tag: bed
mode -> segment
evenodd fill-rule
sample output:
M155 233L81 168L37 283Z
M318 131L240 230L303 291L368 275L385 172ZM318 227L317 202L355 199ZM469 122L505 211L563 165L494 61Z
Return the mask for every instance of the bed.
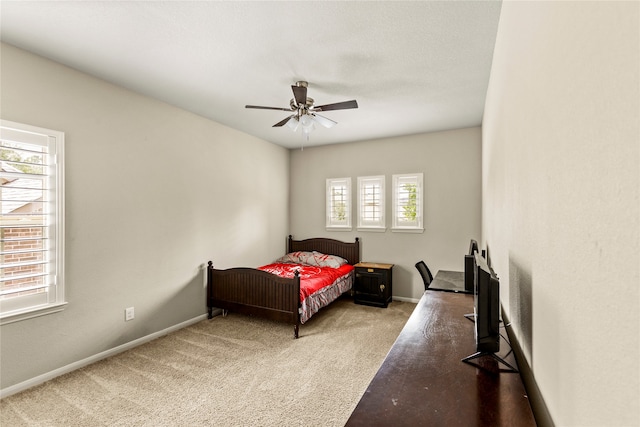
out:
M315 313L335 300L343 293L351 289L354 278L353 265L360 261L360 250L358 237L351 243L325 238L314 238L302 240L296 240L290 235L287 240L286 254L274 263L256 268L243 268L215 269L213 263L209 260L207 271L207 296L208 318L213 318L213 308L223 309L223 316L229 311L262 317L267 319L289 323L294 326L294 339L299 337L299 326L305 322ZM321 280L317 274L328 272L334 274L329 284L318 284ZM340 266L336 268L336 261L343 259Z

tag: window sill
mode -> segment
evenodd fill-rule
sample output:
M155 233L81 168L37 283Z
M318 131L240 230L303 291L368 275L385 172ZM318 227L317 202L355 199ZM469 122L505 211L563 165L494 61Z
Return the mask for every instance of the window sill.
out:
M352 231L352 227L326 227L326 230L329 231Z
M67 303L63 302L64 303L58 303L45 305L34 308L30 308L6 313L0 315L0 326L29 319L54 313L59 312L64 310Z
M386 232L386 227L357 227L357 231L368 232L382 232L382 233Z
M424 232L424 228L392 228L391 232L406 233L422 233Z

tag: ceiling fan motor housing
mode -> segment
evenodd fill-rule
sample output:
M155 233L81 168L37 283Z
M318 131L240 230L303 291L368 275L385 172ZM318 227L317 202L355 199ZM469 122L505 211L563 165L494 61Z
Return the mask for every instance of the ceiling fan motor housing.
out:
M312 109L314 103L314 99L309 97L307 97L304 105L299 105L293 97L290 101L290 105L292 110L302 110L301 114L305 114L306 111Z

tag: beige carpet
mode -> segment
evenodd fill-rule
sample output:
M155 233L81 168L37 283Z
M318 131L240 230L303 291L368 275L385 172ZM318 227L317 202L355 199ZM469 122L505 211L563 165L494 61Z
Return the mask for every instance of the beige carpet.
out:
M300 328L300 339L294 340L292 326L234 314L201 322L118 355L81 369L0 401L0 426L33 426L343 426L415 307L412 303L394 302L386 309L357 305L350 299L343 298L322 310Z

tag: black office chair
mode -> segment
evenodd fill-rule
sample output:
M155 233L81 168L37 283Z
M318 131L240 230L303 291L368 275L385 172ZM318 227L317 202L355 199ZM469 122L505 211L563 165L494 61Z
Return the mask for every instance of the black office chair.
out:
M425 262L421 260L415 264L415 266L419 272L423 280L425 288L425 292L428 289L433 279L433 277L430 271Z

